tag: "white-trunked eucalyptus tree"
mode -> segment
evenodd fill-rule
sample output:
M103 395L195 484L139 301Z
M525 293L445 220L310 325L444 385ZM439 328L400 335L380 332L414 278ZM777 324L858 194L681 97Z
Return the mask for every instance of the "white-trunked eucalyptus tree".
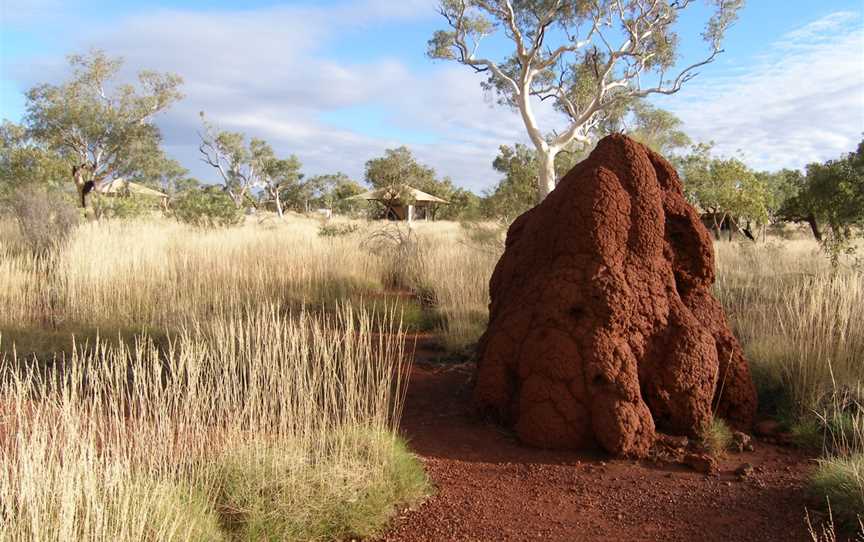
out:
M30 135L67 159L71 165L71 178L77 189L81 206L86 207L88 194L98 184L111 176L128 175L136 171L141 152L159 152L160 132L152 122L154 117L182 98L179 88L183 80L177 75L144 70L138 73L138 88L130 84L117 84L116 81L123 59L108 57L102 50L93 50L87 55L70 55L69 61L73 69L72 80L60 85L42 84L34 87L27 92L27 121Z
M496 91L502 103L518 109L539 158L538 200L542 200L556 185L555 157L562 149L575 142L590 143L592 130L609 114L628 102L653 94L673 94L695 75L698 68L711 62L722 52L721 42L726 30L735 20L744 0L705 0L714 8L702 34L710 50L702 59L676 70L679 37L673 28L680 13L695 2L686 0L441 0L439 10L451 28L437 31L429 42L428 53L432 58L454 60L488 76L483 88ZM536 102L549 100L569 119L563 130L544 133L535 114ZM481 41L501 31L513 43L512 54L498 61L480 54Z
M263 186L263 162L269 158L273 158L273 151L265 142L253 138L248 148L243 133L220 130L207 121L203 110L200 114L205 131L199 134L201 142L199 146L202 161L217 171L223 183L223 188L238 208L242 208L247 201L251 201L250 191Z

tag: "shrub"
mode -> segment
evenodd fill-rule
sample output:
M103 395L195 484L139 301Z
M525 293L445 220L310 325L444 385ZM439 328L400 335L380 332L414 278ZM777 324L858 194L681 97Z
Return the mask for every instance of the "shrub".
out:
M397 224L390 224L370 233L361 243L361 247L369 252L379 260L382 272L381 280L383 285L388 288L418 291L423 287L426 264L422 242L412 228Z
M243 210L237 207L231 198L223 192L209 189L187 191L172 203L173 216L180 221L198 227L212 228L217 227L225 227L239 224L244 218Z
M17 190L10 199L10 206L12 213L18 224L23 238L30 249L36 253L45 253L63 244L71 235L79 223L81 217L80 212L69 197L61 193L34 186L25 186Z
M717 456L722 456L729 448L733 440L732 433L725 421L720 418L715 417L711 424L702 437L703 444L712 455Z
M821 498L826 499L830 506L833 514L842 525L852 527L858 524L864 511L864 454L858 453L845 457L837 456L819 460L817 468L811 479L810 486L812 491Z
M347 429L332 436L331 457L316 457L312 463L303 453L260 443L227 451L213 464L214 476L218 489L215 506L222 516L222 523L234 538L242 540L339 540L357 537L365 538L379 531L391 518L396 503L413 504L427 494L427 481L421 465L398 438L386 431ZM355 466L344 456L343 449L353 450Z
M360 229L358 224L345 223L341 224L332 224L324 223L319 228L318 235L322 237L328 237L330 238L347 236L356 232Z
M129 219L140 217L150 211L153 206L141 197L127 196L115 196L109 197L98 194L91 197L91 203L95 216L99 218L106 218Z

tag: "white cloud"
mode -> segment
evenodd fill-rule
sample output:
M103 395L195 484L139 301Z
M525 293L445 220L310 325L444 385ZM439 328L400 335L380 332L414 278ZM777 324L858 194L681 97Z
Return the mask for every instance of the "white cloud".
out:
M838 12L787 33L758 58L755 64L727 77L705 74L674 97L659 102L682 118L687 132L697 141L716 141L718 153L730 155L741 151L748 164L759 169L799 168L810 162L827 160L853 150L864 131L864 31L859 14Z
M324 7L315 4L228 11L145 10L114 21L110 27L71 26L85 33L70 38L70 51L98 46L127 59L127 76L144 67L183 74L186 98L160 119L168 151L204 179L214 178L197 156L198 111L202 110L221 127L268 139L279 152L299 155L308 175L341 170L360 178L365 161L405 142L396 137L401 133L418 135L410 146L421 160L463 185L478 191L491 186L499 177L490 167L500 145L527 140L520 116L500 106L493 107L479 86L480 77L464 67L447 63L412 68L392 58L349 61L327 55L327 45L339 42L346 33L354 40L426 18L435 21L434 0L354 0ZM701 78L663 105L679 114L696 140L716 140L719 151L728 154L742 148L752 164L759 168L796 167L850 150L864 128L864 83L861 70L864 41L858 18L841 12L785 35L753 67L725 77ZM62 58L21 58L11 73L23 88L39 81L62 79ZM332 113L368 108L384 112L376 131L328 122ZM557 115L544 103L537 112L544 129L562 128ZM425 47L425 36L416 43L394 43L420 59Z
M327 57L322 48L342 33L383 32L391 25L422 17L435 17L433 0L408 0L396 6L384 0L364 0L329 8L307 7L283 7L233 12L158 11L128 17L97 37L82 35L77 50L97 45L126 59L127 76L144 67L179 73L184 77L186 98L160 119L168 149L195 173L210 179L213 174L198 162L196 132L200 127L198 112L202 110L221 128L240 131L271 141L279 152L298 154L309 174L340 170L361 178L365 161L405 142L392 137L375 136L328 124L321 115L345 108L375 107L385 111L384 132L421 134L423 143L409 144L419 158L456 181L478 191L491 185L497 178L491 167L498 145L520 139L524 133L517 115L500 108L493 110L484 98L477 76L458 66L444 65L414 72L397 60L382 58L353 63ZM20 67L19 79L44 80L49 72L59 79L63 61L56 58L53 69L43 64L38 71ZM426 42L411 44L420 58Z

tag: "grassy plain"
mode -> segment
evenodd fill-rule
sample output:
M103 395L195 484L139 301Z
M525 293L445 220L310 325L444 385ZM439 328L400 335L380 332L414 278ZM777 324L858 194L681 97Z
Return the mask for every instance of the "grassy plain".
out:
M405 331L435 333L451 356L465 355L485 327L489 277L503 245L493 230L447 223L419 223L412 229L363 221L353 228L322 230L320 221L294 216L285 221L249 219L242 227L200 231L167 220L113 221L83 224L63 248L37 257L27 250L13 223L0 222L0 348L3 354L0 400L1 433L0 538L158 540L208 540L222 538L318 539L371 533L383 526L396 503L417 501L427 490L421 467L395 435L408 361L404 338ZM850 265L832 269L813 241L775 239L762 243L718 242L718 294L750 359L763 408L822 455L812 489L820 496L828 496L837 517L850 522L864 506L864 323L864 274Z

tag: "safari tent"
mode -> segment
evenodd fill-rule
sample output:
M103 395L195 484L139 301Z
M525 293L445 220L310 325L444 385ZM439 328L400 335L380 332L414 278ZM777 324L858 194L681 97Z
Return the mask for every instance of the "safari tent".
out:
M162 201L167 200L168 196L160 191L127 180L123 178L118 178L98 184L95 190L97 193L108 196L125 196L130 195L161 199Z
M434 220L435 209L440 205L446 205L450 202L404 184L377 189L348 198L350 200L380 201L385 207L384 218L391 220L405 221L422 220Z

